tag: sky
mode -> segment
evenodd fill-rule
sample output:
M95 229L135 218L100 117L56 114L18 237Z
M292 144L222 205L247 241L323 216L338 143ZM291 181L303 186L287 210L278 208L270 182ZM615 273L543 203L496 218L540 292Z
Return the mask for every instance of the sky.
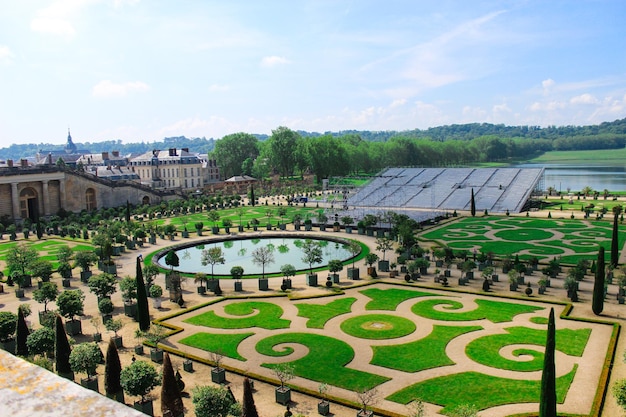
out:
M150 142L173 136L217 138L236 132L269 134L279 126L318 132L349 130L411 130L451 124L482 122L511 125L554 126L595 124L626 118L626 0L520 0L514 1L450 0L231 0L227 1L193 0L0 0L0 146L21 143L64 144L70 127L75 142L118 140L125 142Z

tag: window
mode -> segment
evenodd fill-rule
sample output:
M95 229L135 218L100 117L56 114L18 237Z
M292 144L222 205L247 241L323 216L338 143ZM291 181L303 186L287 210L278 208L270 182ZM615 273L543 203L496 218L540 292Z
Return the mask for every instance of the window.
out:
M95 210L97 207L95 190L92 188L88 188L86 191L85 195L86 203L86 210L91 211Z

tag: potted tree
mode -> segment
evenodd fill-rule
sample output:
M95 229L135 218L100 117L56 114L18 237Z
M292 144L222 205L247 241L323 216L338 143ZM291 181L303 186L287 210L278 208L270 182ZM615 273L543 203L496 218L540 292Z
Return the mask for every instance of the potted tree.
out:
M318 393L319 391L321 401L319 402L317 407L318 409L318 414L325 416L330 413L330 404L328 400L327 402L326 395L330 388L328 384L324 383L318 384Z
M83 314L85 296L79 288L75 290L65 290L58 295L56 302L59 313L68 320L65 324L67 334L71 336L83 333L82 332L82 328L81 321L74 318L77 316Z
M43 283L49 282L53 272L53 266L51 262L45 259L38 259L31 263L30 268L32 276L39 279L38 284L38 288L42 288Z
M215 210L211 210L207 215L208 219L212 222L213 226L212 227L212 233L215 234L219 234L219 227L217 224L220 218L220 214Z
M374 253L369 252L366 256L365 259L365 263L368 265L367 272L370 277L375 278L377 277L376 269L373 265L378 261L379 257Z
M226 381L226 373L225 369L221 367L221 362L223 359L223 354L219 351L214 352L210 352L210 360L213 362L214 366L211 370L211 379L213 383L221 384Z
M0 347L4 350L11 353L15 353L16 344L15 341L15 333L16 331L18 318L16 314L8 311L0 311Z
M95 333L93 335L93 341L97 343L101 341L102 340L102 336L99 329L102 322L100 318L96 316L92 316L90 320L90 322L94 328L95 329Z
M90 251L77 251L74 257L75 266L79 266L81 269L80 278L82 282L87 282L91 276L93 272L89 269L97 262L98 258L96 254Z
M224 219L222 222L223 228L224 226L225 232L226 234L230 234L230 228L231 228L233 224L232 220L228 219Z
M352 261L352 267L347 269L348 278L354 280L358 280L360 277L359 269L355 267L355 261L356 257L360 254L361 250L361 246L359 242L352 240L348 243L347 248L351 255Z
M239 266L233 266L230 271L231 277L235 280L234 285L234 291L238 291L239 292L243 290L242 288L242 284L241 279L244 273L244 271L243 267Z
M117 282L115 276L111 274L105 273L100 274L91 276L88 280L87 284L91 292L95 294L99 300L106 298L110 298L112 294L116 291Z
M225 264L225 259L223 254L222 247L214 246L207 249L204 249L201 254L201 264L204 266L211 265L211 290L215 291L219 285L216 281L214 275L214 268L215 264Z
M81 372L87 374L86 378L81 379L80 383L84 387L92 390L98 392L98 380L96 376L96 369L102 358L102 352L96 343L92 342L86 342L74 346L69 356L69 361L72 372Z
M40 325L47 321L46 320L48 313L47 306L49 302L55 301L59 293L58 289L56 284L51 282L44 282L41 287L33 291L33 298L39 303L44 303L44 311L39 311L39 317Z
M150 356L152 361L158 363L162 363L163 359L163 350L158 347L158 345L166 336L166 328L161 325L157 324L152 324L149 330L145 332L144 336L146 340L152 347L150 351Z
M320 232L321 231L325 231L326 229L326 222L328 221L328 217L326 216L322 210L320 210L317 216L317 219Z
M376 240L376 250L381 251L383 255L383 259L378 261L378 267L381 272L389 272L389 262L386 258L386 252L393 248L393 244L392 240L386 237L378 237Z
M253 218L250 222L252 226L254 231L256 231L258 230L259 220L255 218Z
M519 282L519 273L518 271L514 269L510 269L508 273L510 289L510 291L517 291L518 286Z
M194 283L198 283L200 284L197 288L197 293L203 295L206 293L206 286L202 284L206 283L207 278L206 274L202 272L197 272L194 276Z
M545 278L545 275L544 278L539 279L538 284L538 292L541 296L542 295L545 293L547 285L548 285L548 278Z
M274 366L272 370L274 374L280 382L280 386L275 389L275 399L277 403L284 405L288 404L291 400L291 390L285 383L294 378L294 370L292 365L287 363L279 363Z
M328 267L331 274L332 283L337 284L340 282L339 277L338 271L339 272L343 269L343 265L342 261L337 259L333 259L328 262Z
M135 301L137 298L137 283L136 279L129 276L125 276L119 283L121 293L124 304L124 312L126 316L136 318L137 314L137 304Z
M309 265L309 272L306 276L306 281L307 285L312 286L318 286L317 274L313 274L312 265L316 263L321 263L323 259L322 254L322 249L318 242L310 239L306 239L301 248L304 255L303 256L302 261Z
M121 348L123 345L123 341L122 336L117 333L123 326L123 323L121 319L111 319L105 322L105 328L109 331L113 332L115 334L111 338L117 348Z
M353 228L352 224L354 223L354 219L350 216L343 216L342 218L341 216L341 221L344 226L345 230L345 232L351 234L353 230Z
M102 319L103 323L105 323L112 318L112 314L114 310L114 307L111 299L109 298L102 298L98 303L98 307L99 311L102 315Z
M268 283L267 279L264 274L265 269L265 265L275 262L275 260L272 248L268 246L263 246L256 249L252 252L253 264L262 266L262 277L258 279L259 290L268 290Z
M150 416L153 416L153 402L147 396L151 390L160 384L160 378L159 374L152 364L142 360L138 360L133 362L128 366L122 369L120 376L120 382L123 389L126 394L132 396L141 396L140 401L134 401L134 408Z
M312 220L310 219L305 219L304 223L305 229L305 231L311 231L312 229Z
M428 268L430 264L429 260L423 257L418 257L414 262L418 270L421 275L427 275L428 273Z
M358 401L361 405L361 409L357 412L357 417L372 417L374 414L372 410L368 410L368 408L374 405L377 401L378 393L376 389L372 389L368 390L363 389L363 390L357 392Z
M32 286L32 278L28 273L32 264L38 259L38 252L30 246L24 243L21 243L9 249L5 258L8 269L14 276L15 281L17 282L20 288L28 288Z
M153 304L154 308L160 309L161 307L161 298L163 291L162 287L159 285L154 284L149 287L149 292L150 296L153 300Z
M204 223L202 222L196 222L194 225L198 236L202 236L203 226L204 228Z
M295 267L291 264L283 264L280 269L282 274L283 274L283 281L281 286L281 290L284 291L289 290L287 289L292 289L292 279L291 277L295 276L296 272L296 271Z
M144 354L143 341L145 337L145 333L140 329L136 329L134 334L136 342L134 349L134 353L137 355L142 355Z
M302 215L298 213L296 213L293 217L293 219L294 229L298 231L301 230L302 219Z

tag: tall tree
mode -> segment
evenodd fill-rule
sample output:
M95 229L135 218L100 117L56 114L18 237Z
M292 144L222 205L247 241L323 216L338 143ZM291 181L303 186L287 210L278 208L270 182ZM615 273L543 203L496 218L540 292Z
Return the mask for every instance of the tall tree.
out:
M554 310L552 307L549 314L544 360L541 383L539 417L557 417L556 403L557 405L556 388L555 357L555 323Z
M69 358L71 351L61 316L57 314L55 325L55 367L57 374L68 379L72 380L75 378L69 362Z
M600 246L598 256L595 272L592 305L592 310L596 315L600 315L603 310L604 297L605 277L605 251L604 247Z
M250 190L250 194L249 201L250 205L255 206L255 198L254 187L251 183Z
M250 380L246 376L243 383L243 393L242 410L241 417L259 417L255 404L252 391Z
M108 345L105 362L104 381L106 396L110 398L115 399L120 402L124 403L124 395L120 380L121 369L122 369L117 348L112 338Z
M258 140L255 136L247 133L235 133L225 136L216 142L213 154L218 164L222 176L226 179L243 173L243 165L245 161L249 159L250 163L259 155Z
M163 414L163 417L178 417L184 415L184 408L181 393L178 387L175 375L169 355L166 351L163 359L162 378L161 401L161 410Z
M141 258L137 256L136 271L137 295L137 319L139 323L139 327L141 331L147 331L150 327L150 320L148 303L146 290L145 285L143 278L142 268L141 263Z
M16 353L18 356L27 357L29 353L27 343L27 339L29 334L29 330L24 317L23 310L20 308L18 308L18 316L16 334Z
M270 146L272 163L276 169L280 172L281 176L285 177L290 175L293 173L296 163L296 152L298 144L299 134L286 127L282 126L272 131L272 135L268 141Z
M611 267L616 268L619 262L619 246L618 225L618 221L619 211L616 210L614 213L613 226L611 246Z
M476 210L475 199L474 191L472 187L471 191L470 208L471 215L473 218L476 214Z

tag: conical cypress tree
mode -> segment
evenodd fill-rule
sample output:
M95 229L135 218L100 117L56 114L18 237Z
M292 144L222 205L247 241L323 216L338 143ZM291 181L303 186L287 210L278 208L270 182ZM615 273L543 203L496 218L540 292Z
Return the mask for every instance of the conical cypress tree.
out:
M163 417L178 417L183 415L184 409L181 393L179 390L174 371L170 359L169 354L165 351L163 361L161 400L161 410L163 414Z
M57 314L55 325L55 367L57 374L68 379L73 380L74 378L74 374L70 366L69 359L71 351L61 316Z
M28 355L28 349L26 341L29 334L29 330L24 317L22 309L18 307L18 316L16 334L16 353L18 356L27 357Z
M104 378L105 392L107 397L114 399L124 404L124 395L120 380L121 371L122 369L117 348L113 340L111 339L108 346L106 356Z
M547 332L546 344L541 384L540 402L539 417L557 417L556 405L557 401L556 392L555 354L555 324L554 309L551 308L549 316Z
M613 228L612 234L611 249L611 265L614 269L617 267L619 260L618 234L618 211L616 211L614 215Z
M242 412L241 417L259 417L254 401L250 380L246 377L243 384L243 391Z
M253 206L255 206L255 197L253 185L251 185L250 198L250 204Z
M147 296L145 285L143 278L143 274L141 266L141 260L138 256L137 260L136 271L137 295L137 319L139 323L139 328L143 331L147 331L150 327L150 320Z
M599 249L598 257L595 274L593 293L592 306L592 310L596 315L600 315L603 310L604 297L605 269L605 249L601 246Z
M473 218L476 214L476 210L475 201L474 191L472 187L471 191L470 208L471 215Z

